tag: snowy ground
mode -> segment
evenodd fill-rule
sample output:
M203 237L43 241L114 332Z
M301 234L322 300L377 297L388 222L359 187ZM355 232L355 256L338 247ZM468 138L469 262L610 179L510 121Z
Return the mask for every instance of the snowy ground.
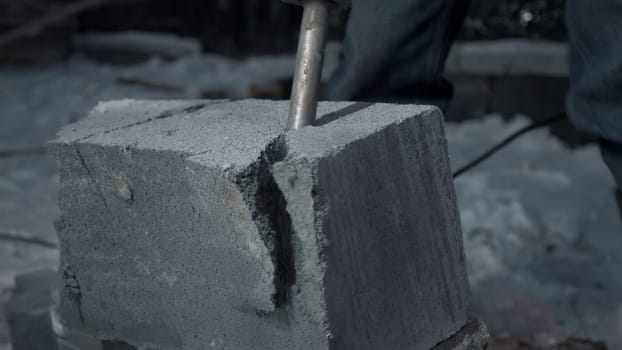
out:
M506 334L529 341L545 344L571 336L606 340L611 349L622 349L622 230L613 194L614 183L600 159L596 147L589 147L573 151L567 149L542 130L525 136L481 166L456 180L471 282L474 314L484 320L495 334ZM66 63L42 68L0 68L0 150L39 146L53 137L58 128L83 116L97 101L121 98L196 98L205 90L221 90L234 97L244 97L251 85L286 77L292 66L292 57L259 58L246 61L233 61L221 58L196 56L173 62L154 61L134 67L105 66L76 58ZM14 274L56 264L59 256L54 248L2 239L4 234L38 238L57 244L52 222L60 215L56 205L57 178L55 161L47 155L0 157L0 303L9 295ZM499 117L490 116L478 121L447 125L447 130L453 166L459 166L505 135L527 123L524 117L505 124ZM118 78L165 82L175 89L151 88L119 82ZM9 341L0 316L0 349Z
M611 349L622 349L622 231L613 192L615 183L600 159L598 150L593 146L571 152L543 130L523 137L479 167L457 179L456 188L458 195L475 311L497 333L507 332L518 338L544 343L570 336L607 340ZM447 126L447 133L454 166L462 164L483 148L526 123L526 119L518 119L506 125L498 118L491 117L481 121Z

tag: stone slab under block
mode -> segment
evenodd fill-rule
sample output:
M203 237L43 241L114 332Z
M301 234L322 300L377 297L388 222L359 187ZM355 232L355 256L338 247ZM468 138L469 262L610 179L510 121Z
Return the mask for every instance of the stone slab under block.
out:
M6 301L4 312L7 319L11 337L12 350L54 350L58 349L51 317L51 311L53 304L53 295L58 286L58 275L56 271L48 270L39 270L16 276L14 294Z
M450 338L467 324L468 289L459 220L444 138L442 114L435 108L426 106L350 103L320 103L317 125L299 130L285 131L288 102L258 101L127 101L101 103L86 119L63 129L51 145L59 161L61 178L60 203L62 217L57 226L61 245L61 270L64 283L60 310L64 328L78 334L141 349L428 349Z

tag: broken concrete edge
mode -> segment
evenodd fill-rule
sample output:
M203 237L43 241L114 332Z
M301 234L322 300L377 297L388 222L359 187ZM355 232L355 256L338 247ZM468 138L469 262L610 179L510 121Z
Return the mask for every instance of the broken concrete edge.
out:
M309 174L310 181L307 192L313 194L312 208L304 210L292 210L283 193L283 185L274 173L277 168L286 167L286 163L294 161L307 161L307 154L291 154L288 145L292 135L310 133L317 135L327 134L326 142L318 144L317 157L336 154L357 138L364 138L370 135L401 124L406 121L413 115L417 115L421 118L433 118L443 124L442 115L436 107L415 107L411 114L405 114L392 122L375 129L351 130L352 134L344 139L344 135L331 135L325 131L332 129L338 122L346 127L352 123L348 119L357 117L356 112L370 107L379 109L374 115L382 115L381 110L391 105L353 103L321 117L315 125L301 130L285 130L269 143L249 169L252 173L239 172L234 168L225 169L230 181L239 185L239 188L246 189L243 194L255 221L261 227L258 232L269 232L269 236L262 237L274 265L274 309L263 311L268 315L280 309L292 305L292 288L296 286L299 291L316 291L297 298L303 300L309 300L324 293L321 282L326 266L326 258L322 256L327 240L322 234L322 215L328 211L327 204L319 190L317 168L313 166L308 167L316 171ZM323 299L319 298L312 303L296 303L300 308L302 304L306 308L300 311L320 325L327 340L332 338L328 317ZM313 241L301 242L301 236L294 234L297 225L293 225L289 212L317 214L313 219L316 235ZM318 256L299 259L307 262L307 266L300 266L294 257L299 257L308 252L317 252ZM256 184L243 183L248 179L260 179ZM307 276L297 276L299 271L308 272ZM340 140L331 144L330 140ZM294 236L299 241L292 241ZM315 306L309 310L309 305Z
M254 199L277 197L280 209L276 217L285 221L287 225L278 227L279 220L271 220L278 225L271 231L274 235L271 242L267 242L267 246L280 247L280 250L270 250L275 266L286 267L280 274L275 274L275 295L285 296L280 303L275 301L275 308L283 307L283 303L291 303L291 288L297 286L301 291L322 290L315 295L324 295L323 286L314 281L320 281L324 275L328 259L323 256L324 249L328 243L322 228L323 216L328 212L327 201L319 190L319 182L318 167L311 165L304 166L312 171L307 175L309 182L305 184L306 192L312 195L312 208L301 210L291 208L283 193L285 179L290 177L284 173L293 162L318 162L321 157L330 157L370 135L398 126L407 121L413 115L418 115L419 120L430 118L440 123L440 129L444 128L442 115L439 109L429 106L418 106L409 114L405 114L395 120L376 129L362 128L358 130L351 125L360 126L360 123L352 123L351 119L357 118L356 112L369 108L377 108L376 113L370 112L382 119L382 109L392 105L353 103L319 118L315 125L298 130L285 131L266 147L260 158L270 182L270 190L264 191L262 195L255 195ZM320 324L327 339L332 339L330 324L323 298L310 304L321 308L302 310L306 315L315 315L315 321ZM304 139L306 134L311 137L324 136L326 141L318 143L314 154L299 153L291 148L292 139ZM306 230L300 226L305 224L289 216L290 212L316 214L311 220L314 227L311 231L316 233L313 241L302 242L302 235L293 233ZM301 260L315 263L300 266L293 257L299 257L308 252L316 252L319 256L306 258ZM335 128L335 124L341 124L342 128L350 131L351 135L335 135L329 132ZM297 276L298 271L308 272L309 276ZM312 294L298 297L306 300L312 298ZM308 284L301 287L301 277ZM299 241L292 241L293 236ZM280 176L274 172L281 172Z
M430 350L483 350L488 349L488 345L490 336L488 329L484 323L473 317L470 317L466 325L453 335L435 346Z
M247 209L258 228L258 232L272 262L273 274L273 283L272 308L259 310L264 316L268 316L272 313L289 305L291 300L291 288L295 281L295 273L294 260L291 249L291 219L285 207L285 201L272 175L272 164L285 156L286 149L283 136L279 135L262 150L259 156L250 166L243 170L232 168L224 169L228 180L239 188ZM192 166L199 167L206 167L196 161ZM194 162L188 156L187 161L191 163Z
M323 234L321 220L327 209L316 189L318 184L317 171L303 173L295 172L283 162L276 162L272 168L272 175L278 186L280 194L285 198L287 212L295 212L300 214L291 218L292 231L298 233L293 235L295 239L291 243L291 249L294 253L295 261L295 279L298 290L297 299L311 301L306 303L300 303L300 312L318 324L327 340L332 339L325 300L325 288L322 282L328 259L324 255L324 248L327 243ZM311 200L298 203L287 202L287 198L291 196L287 184L294 176L296 180L296 186L304 192L312 195ZM299 234L306 231L317 232L314 236Z

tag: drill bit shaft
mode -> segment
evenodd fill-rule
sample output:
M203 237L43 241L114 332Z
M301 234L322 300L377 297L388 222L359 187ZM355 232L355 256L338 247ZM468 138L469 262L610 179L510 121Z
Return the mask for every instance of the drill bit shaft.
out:
M328 11L329 4L324 0L309 0L304 2L304 9L299 41L288 119L288 129L297 129L314 123L316 116L318 98L326 41L328 22Z

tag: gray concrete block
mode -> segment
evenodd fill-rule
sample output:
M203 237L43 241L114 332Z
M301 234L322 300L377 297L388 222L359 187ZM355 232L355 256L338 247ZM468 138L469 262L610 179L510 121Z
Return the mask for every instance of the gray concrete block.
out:
M288 153L284 160L274 165L275 179L284 193L298 245L298 252L297 287L303 290L299 296L303 300L315 299L313 306L323 305L322 313L332 349L427 349L450 336L466 322L467 295L468 291L460 226L446 150L442 117L438 111L429 107L386 105L377 104L322 126L286 133Z
M64 286L60 299L64 327L78 333L133 346L169 349L375 349L396 348L427 349L450 336L466 323L465 307L467 290L460 232L442 128L442 115L431 107L321 103L319 112L326 115L314 128L284 132L287 102L249 101L160 105L154 113L144 102L125 102L112 118L108 109L96 109L87 121L65 128L51 145L59 160L61 177L60 204L62 216L58 226ZM130 120L121 117L126 107L131 113Z

